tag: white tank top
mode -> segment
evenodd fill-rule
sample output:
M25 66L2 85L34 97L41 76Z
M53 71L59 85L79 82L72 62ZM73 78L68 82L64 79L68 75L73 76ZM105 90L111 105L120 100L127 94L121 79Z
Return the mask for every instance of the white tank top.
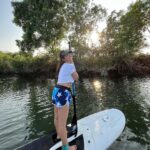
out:
M73 63L65 63L61 66L58 76L58 83L57 81L58 84L65 83L73 83L74 81L71 74L76 71L76 69Z

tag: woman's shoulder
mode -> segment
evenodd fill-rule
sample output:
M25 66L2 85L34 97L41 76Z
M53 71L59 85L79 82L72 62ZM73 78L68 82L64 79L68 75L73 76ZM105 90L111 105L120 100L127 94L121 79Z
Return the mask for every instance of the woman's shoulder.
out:
M64 63L62 67L62 70L66 72L68 72L70 70L75 70L75 67L73 63Z
M66 67L74 67L74 64L72 63L64 63L63 66Z

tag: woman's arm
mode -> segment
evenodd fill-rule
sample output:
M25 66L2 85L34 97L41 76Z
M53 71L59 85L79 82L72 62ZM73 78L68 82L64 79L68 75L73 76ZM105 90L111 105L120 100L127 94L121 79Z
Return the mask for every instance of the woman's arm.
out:
M78 73L76 71L71 74L73 79L76 81L78 81L79 77Z

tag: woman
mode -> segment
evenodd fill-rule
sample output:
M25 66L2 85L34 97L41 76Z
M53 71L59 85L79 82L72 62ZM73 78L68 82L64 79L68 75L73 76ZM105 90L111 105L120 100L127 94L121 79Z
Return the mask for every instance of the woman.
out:
M63 150L75 150L77 149L75 145L73 146L69 146L67 140L67 132L66 127L69 110L69 106L71 101L71 84L75 81L77 81L79 77L74 65L73 60L72 52L70 51L61 51L60 54L60 58L61 62L57 72L58 72L58 79L57 84L54 88L52 94L52 102L54 105L54 122L57 134L57 138L60 138L63 144L62 149Z

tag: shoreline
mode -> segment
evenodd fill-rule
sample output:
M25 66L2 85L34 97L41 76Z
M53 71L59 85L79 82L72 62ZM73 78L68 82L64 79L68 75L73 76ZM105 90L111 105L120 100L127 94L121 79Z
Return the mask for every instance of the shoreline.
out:
M104 77L112 79L117 79L125 77L148 77L146 76L150 77L150 68L145 67L141 68L141 66L140 66L134 70L121 70L121 71L117 69L118 66L116 65L111 68L100 71L86 70L84 70L78 71L80 78L89 78L100 77ZM50 70L50 74L48 71L42 72L36 73L38 72L33 73L35 72L30 73L32 72L16 73L12 72L6 73L0 73L0 78L7 77L18 77L35 78L41 77L46 78L55 78L55 73ZM139 69L140 67L140 71Z
M150 55L138 55L136 56L132 56L124 58L123 57L118 59L117 61L117 58L111 58L113 62L107 64L101 65L101 61L99 60L98 60L94 63L90 63L90 61L87 63L83 61L81 64L79 60L75 61L76 68L81 78L88 77L108 77L114 79L114 78L129 77L142 77L149 76L150 74ZM58 61L54 60L49 61L51 59L47 56L42 56L44 57L34 59L34 62L32 59L34 58L23 57L22 61L11 62L8 58L8 60L4 59L1 60L0 69L0 77L3 76L13 76L34 77L38 77L43 76L47 78L54 77L55 77L55 74L57 66Z

